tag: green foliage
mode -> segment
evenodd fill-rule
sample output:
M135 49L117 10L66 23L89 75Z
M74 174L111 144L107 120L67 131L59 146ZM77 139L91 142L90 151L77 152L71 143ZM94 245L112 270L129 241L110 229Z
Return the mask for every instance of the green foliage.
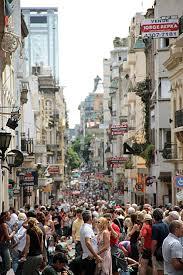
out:
M146 166L149 167L154 160L154 154L155 146L152 144L147 144L146 148L142 154L141 156L146 160Z
M81 165L81 160L78 154L76 154L78 153L74 151L72 147L69 147L67 151L67 162L70 170L76 169L80 167L79 166Z
M79 138L77 138L72 144L72 149L76 152L77 152L78 155L82 154L81 153L81 142Z
M88 163L90 156L90 146L92 138L92 135L86 135L84 139L84 144L82 140L84 138L82 137L78 137L72 144L71 148L72 148L74 152L76 152L81 159L84 159L85 162Z
M144 104L145 119L144 124L145 134L145 138L147 143L150 143L149 127L150 125L150 107L151 89L151 80L148 78L141 82L138 82L136 86L133 91L139 96Z
M86 136L84 140L84 148L82 154L82 155L86 163L88 163L88 162L90 158L90 153L91 153L89 149L90 149L90 145L92 140L92 135L86 135Z
M149 167L150 165L154 160L154 154L155 146L152 144L145 143L141 144L135 143L132 145L133 150L135 151L135 155L139 156L145 159L146 161L146 166Z
M131 158L125 163L125 169L133 169L133 162Z

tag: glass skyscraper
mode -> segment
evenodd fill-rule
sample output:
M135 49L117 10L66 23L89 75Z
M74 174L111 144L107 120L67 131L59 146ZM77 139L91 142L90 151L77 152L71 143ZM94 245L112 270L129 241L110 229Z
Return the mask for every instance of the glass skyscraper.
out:
M41 65L50 67L53 75L58 82L59 78L59 68L58 45L58 8L22 8L22 12L28 28L29 34L26 40L25 44L27 71L29 75L32 73L32 67L39 66Z

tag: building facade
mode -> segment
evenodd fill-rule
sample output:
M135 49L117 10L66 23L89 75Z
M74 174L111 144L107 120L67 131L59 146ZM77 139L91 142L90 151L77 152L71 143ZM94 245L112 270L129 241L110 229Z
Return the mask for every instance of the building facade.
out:
M32 75L32 67L34 70L36 65L40 66L41 65L51 67L52 73L58 83L59 77L59 59L58 54L59 50L58 41L58 8L22 8L22 12L24 16L27 26L29 30L29 36L25 44L26 51L27 65L27 69L28 75Z

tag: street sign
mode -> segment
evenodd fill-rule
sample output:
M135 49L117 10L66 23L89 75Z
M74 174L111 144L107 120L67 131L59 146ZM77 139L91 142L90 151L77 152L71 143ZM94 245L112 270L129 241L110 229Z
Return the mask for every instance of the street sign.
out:
M175 181L176 187L181 188L183 188L183 175L180 175L175 177Z
M141 24L141 29L142 37L145 38L151 37L152 38L174 38L178 37L179 33L179 22L178 18L164 17L166 18L149 19L145 19Z

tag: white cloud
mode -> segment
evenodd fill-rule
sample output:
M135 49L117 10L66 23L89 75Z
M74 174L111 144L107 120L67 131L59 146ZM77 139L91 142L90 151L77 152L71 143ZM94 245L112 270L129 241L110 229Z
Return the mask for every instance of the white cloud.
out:
M21 0L22 6L59 6L59 28L60 58L60 79L61 85L65 86L65 95L69 111L70 121L70 126L73 126L74 124L79 122L79 112L77 108L80 102L93 88L93 80L98 73L102 78L102 66L103 58L108 58L111 50L113 46L112 42L114 37L117 36L123 37L127 36L130 20L136 12L144 11L153 5L154 0L99 0L40 0L38 5L36 0ZM142 1L144 4L142 8Z

